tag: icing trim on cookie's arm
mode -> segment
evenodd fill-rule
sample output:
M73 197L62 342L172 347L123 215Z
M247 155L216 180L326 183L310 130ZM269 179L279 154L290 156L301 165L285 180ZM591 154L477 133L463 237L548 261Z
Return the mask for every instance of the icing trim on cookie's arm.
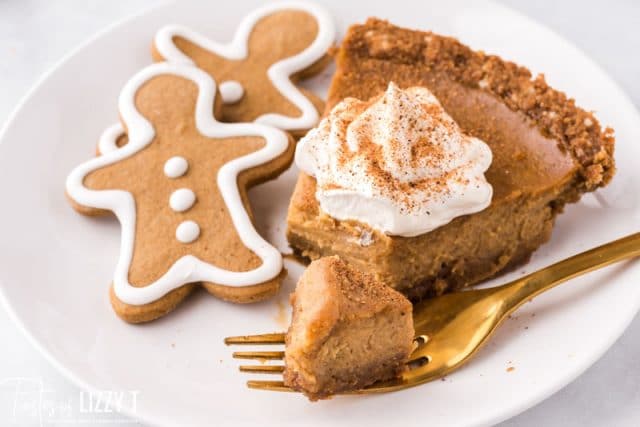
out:
M271 280L280 274L283 264L281 253L257 233L243 204L237 184L238 175L244 170L269 162L288 150L289 139L285 133L275 128L255 123L243 123L227 124L216 121L212 114L215 92L215 83L209 75L193 66L164 63L159 63L150 66L137 73L126 85L120 95L119 102L120 113L128 131L129 142L121 148L109 151L78 166L67 176L66 189L70 197L82 205L113 211L121 224L121 238L120 253L114 275L113 283L116 296L125 303L133 305L144 305L159 299L171 291L189 283L198 282L209 282L234 287L256 285ZM186 255L176 261L163 276L154 282L143 287L134 287L127 281L132 258L135 239L136 210L135 201L131 193L123 190L92 190L84 186L84 179L91 172L124 159L136 153L152 142L155 136L155 131L151 123L138 112L135 105L135 96L139 88L148 80L163 74L176 75L190 80L197 84L199 90L195 114L197 128L203 135L214 138L221 138L241 136L257 136L265 139L264 148L228 162L218 171L217 182L233 223L243 244L262 260L262 264L253 270L241 272L226 270L205 262L192 255Z
M103 155L109 153L118 149L117 141L119 137L123 135L125 132L124 128L120 122L118 122L110 126L104 130L99 139L98 148L99 155Z
M254 121L287 130L296 130L312 128L319 120L318 112L311 102L290 80L290 75L309 67L324 56L335 40L336 32L334 23L327 10L317 4L308 2L277 2L258 8L244 18L236 31L232 41L227 44L219 43L183 26L173 25L166 26L159 30L155 37L155 47L164 59L170 62L185 64L193 64L192 60L175 45L173 38L178 37L184 38L212 52L232 60L238 60L246 58L248 54L248 43L251 32L257 22L264 17L281 10L302 10L313 16L318 23L318 32L312 44L298 54L279 61L271 65L267 72L271 81L278 91L302 112L297 118L275 113L263 114Z

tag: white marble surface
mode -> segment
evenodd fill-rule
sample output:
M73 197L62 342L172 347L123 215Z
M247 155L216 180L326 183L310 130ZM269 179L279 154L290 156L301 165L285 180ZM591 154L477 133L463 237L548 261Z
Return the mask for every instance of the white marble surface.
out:
M98 30L114 21L160 2L156 0L123 0L78 2L73 0L0 0L0 122L4 122L19 100L39 76L70 49ZM502 426L640 426L640 339L640 317L637 317L625 334L598 362L576 381L543 403L506 422ZM502 2L538 20L573 42L599 63L629 94L636 106L640 106L640 2L629 0L602 2L593 0L560 2L551 0L532 2L521 0L503 0ZM43 385L45 398L53 405L49 410L63 410L66 404L78 405L83 397L82 392L60 375L31 345L12 323L5 312L0 309L0 425L34 425L36 418L12 419L17 390L28 390L35 380ZM75 419L74 425L90 425L96 423L118 425L133 425L137 423L116 416L106 417L88 412L82 419Z

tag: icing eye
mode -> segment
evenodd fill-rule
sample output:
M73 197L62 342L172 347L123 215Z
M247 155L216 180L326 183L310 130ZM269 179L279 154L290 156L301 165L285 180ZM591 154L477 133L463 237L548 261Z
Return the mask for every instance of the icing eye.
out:
M197 223L193 221L189 220L183 222L179 224L176 230L176 239L182 243L190 243L194 241L198 238L200 233L200 229Z
M238 81L230 80L220 83L219 90L224 104L232 104L237 102L243 97L244 93L244 88Z
M164 166L164 171L165 175L169 178L177 178L183 176L187 172L188 168L188 161L183 157L179 156L175 156L167 160Z

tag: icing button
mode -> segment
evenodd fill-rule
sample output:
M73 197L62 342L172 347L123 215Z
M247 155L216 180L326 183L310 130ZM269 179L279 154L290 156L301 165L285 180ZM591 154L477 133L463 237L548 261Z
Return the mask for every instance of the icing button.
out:
M244 94L244 90L242 85L238 81L231 80L220 83L219 90L224 104L232 104L238 102L242 98Z
M177 212L183 212L191 208L194 204L196 200L196 196L194 192L190 189L184 188L176 190L171 194L169 202L171 209Z
M197 223L193 221L189 220L183 222L179 224L176 230L176 239L182 243L190 243L194 241L198 238L200 233L200 229Z
M172 178L177 178L183 176L187 172L188 168L188 161L184 157L178 156L174 156L166 161L164 168L164 172L167 177Z

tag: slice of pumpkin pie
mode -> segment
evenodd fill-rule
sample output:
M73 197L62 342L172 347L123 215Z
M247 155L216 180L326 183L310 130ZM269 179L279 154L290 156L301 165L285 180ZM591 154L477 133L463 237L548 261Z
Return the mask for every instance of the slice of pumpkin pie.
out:
M494 56L474 51L454 39L431 33L400 28L378 19L370 19L364 24L351 26L336 56L337 70L331 85L325 118L297 145L296 162L301 171L288 211L288 240L296 252L312 259L335 254L415 300L472 285L527 260L536 249L550 238L555 219L567 203L579 201L581 195L606 185L614 175L613 130L603 129L592 114L576 106L572 99L548 86L542 76L533 78L528 70Z

